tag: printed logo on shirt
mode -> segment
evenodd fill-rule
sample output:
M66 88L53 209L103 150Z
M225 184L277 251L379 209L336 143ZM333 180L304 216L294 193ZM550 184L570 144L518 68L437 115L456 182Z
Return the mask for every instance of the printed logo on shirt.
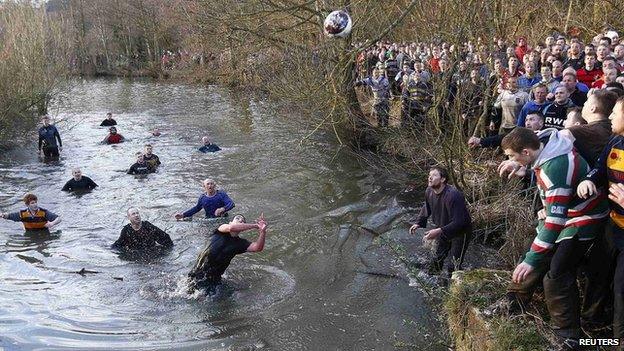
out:
M552 214L556 214L563 215L565 211L566 207L562 206L558 206L554 205L556 206L551 206L550 211Z
M612 148L608 158L607 161L607 165L608 169L617 171L624 172L624 150L623 150Z

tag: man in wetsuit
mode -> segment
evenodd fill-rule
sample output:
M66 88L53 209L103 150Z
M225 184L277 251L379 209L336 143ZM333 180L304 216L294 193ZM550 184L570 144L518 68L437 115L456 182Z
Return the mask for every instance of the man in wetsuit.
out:
M259 252L263 250L265 240L267 224L262 214L256 221L256 223L250 224L245 223L245 217L239 214L235 216L230 223L220 225L209 238L209 244L200 254L197 261L188 276L192 279L191 287L213 287L221 282L221 277L229 265L234 256L247 252ZM242 232L252 229L258 229L259 235L256 241L252 243L238 236Z
M143 175L155 172L152 168L150 168L148 163L144 161L144 156L142 152L136 152L137 162L132 165L127 172L127 174L136 175Z
M142 221L138 208L128 208L127 215L130 223L124 226L118 239L112 246L113 249L121 250L140 251L159 248L172 248L173 242L167 233L147 221Z
M117 131L116 127L110 127L109 130L109 134L104 138L103 143L106 144L117 144L122 142L126 140L125 139L122 135L117 133Z
M117 123L112 117L112 113L108 112L106 116L106 119L101 122L100 126L109 127L117 125Z
M63 186L62 191L66 191L70 192L75 191L84 191L91 190L95 189L98 185L90 178L86 176L83 176L80 168L74 168L72 171L73 178L71 179Z
M44 159L57 159L59 156L59 151L62 151L62 143L59 132L55 126L50 124L50 118L48 115L44 115L42 118L43 127L39 128L38 135L39 133L38 150L39 152Z
M183 213L176 213L175 217L178 221L188 217L191 217L202 209L204 209L206 218L210 218L223 217L227 216L227 212L234 208L235 204L223 190L216 190L216 183L211 179L207 179L203 181L205 193L200 196L196 205Z
M9 220L23 223L24 227L27 231L34 230L42 230L51 228L61 222L60 217L52 212L39 207L37 196L29 193L24 196L23 200L27 207L24 209L17 212L9 213L0 213L0 217Z
M217 145L215 144L210 142L209 137L205 136L202 138L203 146L199 148L199 151L203 153L208 153L220 151L222 149Z
M158 156L152 153L154 147L150 144L146 144L145 147L144 156L144 160L148 165L151 169L155 171L156 169L161 163Z

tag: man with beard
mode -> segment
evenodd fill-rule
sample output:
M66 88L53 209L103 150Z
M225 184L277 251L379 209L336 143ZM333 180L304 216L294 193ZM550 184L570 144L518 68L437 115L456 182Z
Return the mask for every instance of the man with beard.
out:
M463 194L453 186L447 184L448 174L444 168L438 167L432 167L429 172L428 187L425 192L425 203L421 210L416 223L410 227L410 233L414 234L417 229L426 227L428 218L431 217L437 228L427 231L423 239L425 241L437 240L438 244L435 255L430 266L431 271L441 271L445 261L450 252L452 261L446 266L446 272L449 278L455 269L460 269L472 234L472 222Z

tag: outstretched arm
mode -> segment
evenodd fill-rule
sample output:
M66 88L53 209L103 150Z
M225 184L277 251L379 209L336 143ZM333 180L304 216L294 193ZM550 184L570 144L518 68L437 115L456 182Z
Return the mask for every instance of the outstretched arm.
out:
M232 224L223 224L219 226L218 230L225 233L234 232L241 232L253 229L259 228L257 223L249 224L251 223L236 223Z
M247 247L247 252L259 252L263 250L265 241L267 224L263 217L263 215L262 214L258 221L257 226L258 224L259 234L257 240L250 244L248 248Z

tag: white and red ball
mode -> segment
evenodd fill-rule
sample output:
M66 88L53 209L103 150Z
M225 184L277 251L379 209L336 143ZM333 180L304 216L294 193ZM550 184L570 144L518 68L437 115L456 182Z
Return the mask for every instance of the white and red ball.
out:
M330 13L326 18L324 22L324 33L330 37L345 37L349 35L351 31L352 27L352 19L346 11L341 10L337 10Z

